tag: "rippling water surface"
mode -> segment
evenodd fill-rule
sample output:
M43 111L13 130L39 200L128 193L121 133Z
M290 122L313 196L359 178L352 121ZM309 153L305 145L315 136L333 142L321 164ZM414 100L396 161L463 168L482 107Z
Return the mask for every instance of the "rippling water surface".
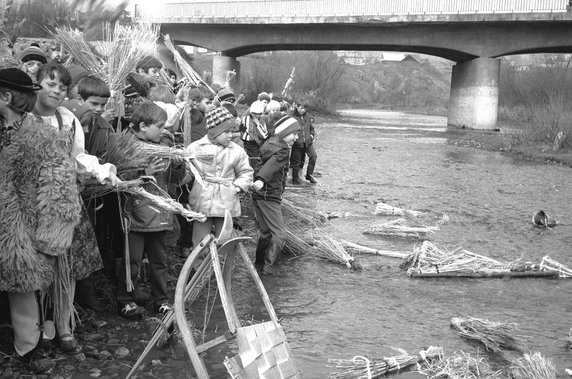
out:
M319 156L316 170L322 174L318 185L298 190L313 198L316 207L323 210L349 212L349 217L334 219L324 229L333 236L380 249L411 252L415 241L361 234L366 227L393 219L372 215L376 202L381 201L400 207L448 216L450 221L431 236L431 242L450 250L459 247L503 261L522 260L537 262L545 255L572 267L572 231L570 219L572 212L572 169L565 167L524 162L497 153L456 146L447 142L446 118L393 112L346 110L343 118L320 126L316 145ZM297 363L307 378L323 378L335 370L327 364L328 358L351 358L357 355L376 357L397 355L392 346L414 352L429 345L440 345L449 353L460 351L487 356L495 365L508 365L501 358L484 352L479 345L459 337L448 321L454 316L463 315L518 323L522 333L528 335L531 349L552 359L561 373L572 366L572 352L564 348L564 341L571 327L572 280L524 279L412 279L398 268L399 260L365 255L356 257L364 267L363 272L351 272L340 266L309 257L284 260L276 277L263 278L270 297L283 325ZM247 295L249 283L238 277L237 285L241 294L235 297L242 315L263 314L263 307L254 295ZM541 208L560 222L553 230L536 229L531 223L532 214ZM502 356L509 361L518 356L508 351ZM400 377L421 377L411 373Z

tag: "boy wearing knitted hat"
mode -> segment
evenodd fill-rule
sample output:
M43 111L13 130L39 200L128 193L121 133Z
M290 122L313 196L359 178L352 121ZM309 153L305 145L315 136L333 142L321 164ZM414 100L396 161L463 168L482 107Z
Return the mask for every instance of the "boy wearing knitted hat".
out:
M38 82L36 81L36 75L41 65L46 64L47 62L47 58L43 50L39 46L31 45L24 49L21 54L20 59L22 63L22 70L28 74L34 83Z
M216 236L220 233L223 223L226 209L230 211L232 217L237 217L241 215L241 206L239 196L240 192L247 192L252 182L253 170L250 166L246 152L238 145L232 141L232 132L237 125L236 119L225 107L218 107L207 112L206 117L207 135L189 145L185 150L196 158L194 165L201 178L195 178L189 197L189 205L195 211L203 214L208 217L204 223L194 222L192 237L194 246L198 246L199 242L210 232L214 224ZM190 176L186 181L190 181Z
M256 191L252 195L259 232L256 254L255 266L265 275L272 275L284 245L285 233L285 227L281 207L281 200L284 190L289 161L291 146L297 139L300 126L297 120L288 116L284 116L275 123L275 134L260 148L261 162L254 176L254 182L252 188Z

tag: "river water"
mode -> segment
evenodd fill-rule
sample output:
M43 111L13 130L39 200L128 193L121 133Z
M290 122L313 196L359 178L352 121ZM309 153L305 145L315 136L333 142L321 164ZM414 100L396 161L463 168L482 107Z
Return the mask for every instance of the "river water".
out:
M373 224L390 221L392 217L372 215L376 203L382 201L398 207L426 212L438 218L446 214L450 220L429 238L436 246L450 250L459 247L503 261L519 259L538 263L545 254L567 266L572 266L572 228L571 216L572 168L534 163L514 159L498 153L457 146L449 142L445 118L374 110L342 110L343 117L318 126L319 135L316 145L319 157L316 169L322 174L317 185L288 190L306 195L313 206L321 210L346 212L348 217L336 218L322 228L333 236L380 249L411 252L416 241L362 234L363 230ZM458 351L486 357L495 368L506 367L518 354L509 351L501 355L488 353L479 344L462 339L450 325L450 317L469 316L517 323L522 334L527 335L530 348L552 359L563 378L565 368L572 368L572 351L566 349L564 341L570 331L572 280L529 279L411 279L398 266L401 260L361 254L355 257L365 269L355 273L340 265L310 257L283 260L276 276L262 278L283 326L297 364L306 378L324 378L336 370L327 363L328 358L350 358L364 354L371 358L398 355L392 346L414 353L430 345L441 345L447 354ZM238 279L241 294L234 298L243 317L264 315L262 303L246 293L244 280ZM559 225L550 230L535 228L531 222L532 214L541 209L558 220ZM399 377L418 378L420 374L408 373ZM219 360L211 355L206 361Z

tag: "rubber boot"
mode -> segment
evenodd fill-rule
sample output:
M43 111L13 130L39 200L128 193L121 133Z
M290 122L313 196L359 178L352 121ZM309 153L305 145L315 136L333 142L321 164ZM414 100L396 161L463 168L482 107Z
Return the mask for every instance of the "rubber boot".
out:
M262 270L262 275L273 275L275 266L276 267L282 248L282 247L274 242L270 242L265 259L265 264Z
M101 312L105 311L105 306L99 302L95 296L94 279L90 276L87 278L83 279L76 282L75 301L80 307L94 310L96 312Z
M271 235L270 237L259 237L256 249L256 256L254 265L257 270L262 270L263 267L265 263L265 256L271 239Z
M292 184L299 185L301 184L299 177L299 169L292 169Z

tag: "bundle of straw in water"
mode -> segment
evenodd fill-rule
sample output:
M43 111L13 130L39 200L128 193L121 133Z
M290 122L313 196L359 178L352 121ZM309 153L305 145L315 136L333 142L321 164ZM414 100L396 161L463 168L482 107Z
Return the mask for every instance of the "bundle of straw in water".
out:
M397 215L401 216L405 216L413 218L418 217L424 213L418 211L408 210L397 207L392 206L383 202L379 202L376 206L374 213L374 215L386 215L393 216Z
M314 237L310 237L309 241L307 241L295 234L290 230L286 230L286 236L284 246L285 251L296 256L310 254L337 263L343 264L353 270L361 270L362 266L346 251L341 243L323 233L316 230L313 231ZM321 237L315 238L315 237L318 233Z
M431 360L427 360L418 366L418 372L430 379L437 378L462 379L499 379L504 378L502 370L497 371L493 371L487 361L483 358L476 358L472 357L467 353L462 352L456 353L451 356L445 356L442 354Z
M526 342L522 336L516 335L512 335L517 331L518 327L517 323L499 322L493 322L483 319L468 317L452 317L451 322L452 326L459 330L459 334L464 337L478 341L484 344L487 349L498 353L504 349L521 351L527 348Z
M509 270L506 264L488 257L482 256L460 248L451 252L446 249L441 249L429 241L424 241L420 246L416 245L412 254L404 260L400 266L403 269L408 269L408 275L415 273L439 273L454 272L473 271L471 272L489 270L487 271Z
M365 234L372 234L393 237L398 237L418 239L422 239L426 238L428 234L440 229L436 226L431 227L425 226L412 226L406 225L408 220L402 219L398 219L386 223L374 225L362 232Z
M531 354L523 354L523 357L516 359L510 367L511 378L518 379L555 379L556 377L557 371L552 361L544 357L538 352Z
M540 265L540 269L544 271L553 271L558 272L559 278L568 278L572 277L572 269L569 268L552 259L547 255L542 258Z
M328 362L336 365L334 367L341 370L329 375L329 378L339 379L362 378L378 378L385 374L398 372L406 368L429 359L433 359L442 355L442 347L431 346L425 350L420 351L417 355L410 355L405 350L392 348L401 353L399 356L387 357L375 359L369 359L363 356L356 356L350 360L346 359L328 359Z
M314 245L315 255L322 258L339 263L344 264L350 269L355 270L361 270L362 266L357 262L355 260L353 256L348 253L341 242L317 230L314 231L321 236L314 235Z

